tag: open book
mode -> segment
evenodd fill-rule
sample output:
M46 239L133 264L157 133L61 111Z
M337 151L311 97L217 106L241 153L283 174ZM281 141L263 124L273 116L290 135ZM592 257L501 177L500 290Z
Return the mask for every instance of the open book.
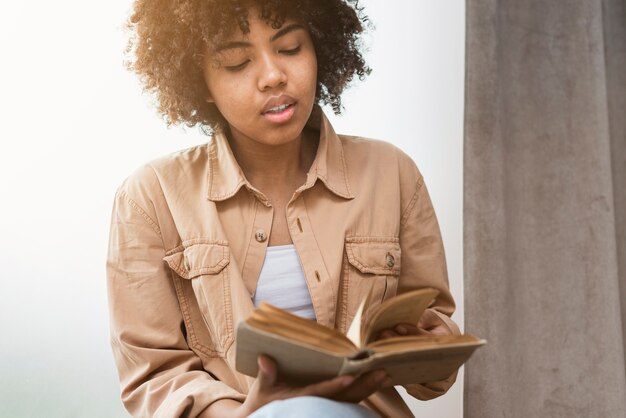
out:
M384 369L392 379L394 385L431 382L447 378L462 365L479 346L484 345L485 341L470 335L450 336L403 336L374 341L380 331L401 323L416 324L424 311L432 302L438 293L435 289L428 288L405 293L390 299L369 310L371 293L360 305L346 335L337 331L268 304L264 303L246 320L239 324L237 334L236 368L240 372L250 376L256 376L258 371L257 358L259 354L267 354L278 363L279 380L296 385L303 385L347 374L358 375L375 369Z

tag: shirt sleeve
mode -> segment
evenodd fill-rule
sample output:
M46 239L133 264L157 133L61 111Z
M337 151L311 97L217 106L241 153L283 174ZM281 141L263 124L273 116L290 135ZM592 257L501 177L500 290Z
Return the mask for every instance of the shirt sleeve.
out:
M459 327L450 318L455 309L455 304L449 289L446 262L443 244L437 219L424 181L417 168L413 167L417 175L417 180L413 182L413 192L407 205L403 212L401 221L400 240L402 255L402 265L401 274L398 285L398 294L419 288L430 287L439 291L436 301L429 309L435 312L443 324L447 326L453 334L460 335ZM456 379L456 372L445 380L423 384L405 385L407 392L420 400L428 400L444 394L452 385Z
M243 401L244 395L216 379L204 369L200 358L188 347L185 337L184 324L171 274L163 259L166 251L154 209L144 197L141 206L127 191L123 185L116 195L112 215L107 263L107 273L110 319L111 343L122 389L121 397L126 408L134 417L197 417L214 401L225 398Z

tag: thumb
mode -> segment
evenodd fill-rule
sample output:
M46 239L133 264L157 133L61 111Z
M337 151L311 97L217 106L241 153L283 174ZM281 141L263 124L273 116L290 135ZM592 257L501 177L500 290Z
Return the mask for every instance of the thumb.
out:
M427 330L431 328L441 322L438 316L432 310L428 309L423 312L421 317L418 322L417 326L422 329Z
M274 386L276 381L277 370L276 363L269 357L262 354L258 357L257 361L259 368L257 376L257 380L260 388L268 388Z

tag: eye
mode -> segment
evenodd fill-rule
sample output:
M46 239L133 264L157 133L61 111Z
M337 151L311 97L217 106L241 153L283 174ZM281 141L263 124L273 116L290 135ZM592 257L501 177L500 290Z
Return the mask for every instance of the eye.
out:
M251 60L247 60L239 64L235 65L228 66L224 66L225 69L231 72L235 72L243 70L249 62Z
M287 55L294 55L300 52L301 48L301 44L296 47L291 49L285 49L278 51L281 53Z

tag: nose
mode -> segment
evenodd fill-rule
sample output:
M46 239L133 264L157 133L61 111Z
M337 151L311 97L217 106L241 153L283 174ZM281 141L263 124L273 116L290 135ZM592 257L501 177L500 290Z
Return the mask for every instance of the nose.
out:
M260 73L258 79L258 86L259 90L264 91L286 84L287 80L287 76L277 57L274 57L269 54L266 54L262 57Z

